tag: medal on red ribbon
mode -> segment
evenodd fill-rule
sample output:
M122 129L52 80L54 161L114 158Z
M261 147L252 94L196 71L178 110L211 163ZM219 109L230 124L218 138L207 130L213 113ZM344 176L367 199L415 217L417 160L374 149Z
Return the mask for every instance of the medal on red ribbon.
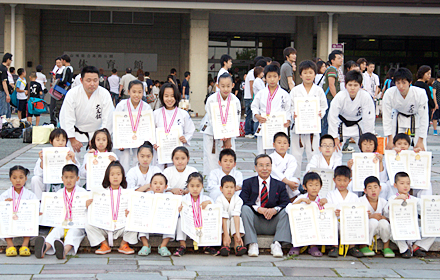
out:
M162 111L163 119L164 124L165 134L168 135L171 129L177 115L178 108L176 107L174 110L174 112L171 120L169 126L167 123L166 116L165 107L162 107Z
M114 201L113 190L110 186L111 209L112 213L112 217L114 224L114 229L116 229L116 223L118 218L120 202L121 192L121 187L118 188L118 194L117 198L116 207L113 205L115 204Z
M129 115L131 125L133 132L132 140L137 140L137 136L136 134L142 112L143 104L143 102L141 101L139 106L137 116L136 121L134 124L133 118L130 101L132 99L128 99L127 102L127 107Z
M12 193L13 213L13 217L12 215L13 220L18 220L18 216L17 215L21 199L24 191L24 186L21 190L16 203L16 192L13 186L12 189Z
M200 203L200 194L198 198L195 202L193 198L191 198L192 208L193 213L194 225L196 229L196 235L199 237L203 236L202 235L202 231L201 231L203 226L202 215Z
M218 94L218 99L219 109L221 120L223 126L226 126L227 122L229 109L231 100L231 96L229 93L227 100L226 110L224 115L223 116L223 111L222 109L220 91Z
M63 226L67 226L67 225L71 226L73 225L72 216L72 210L73 200L75 191L75 187L71 193L70 197L69 197L67 189L65 188L63 196L64 202L66 208L66 212L65 219L62 224Z
M270 88L268 87L269 94L268 95L266 106L266 114L268 118L271 112L271 105L272 101L274 98L279 88L279 86L277 86L277 87L272 94L270 91Z

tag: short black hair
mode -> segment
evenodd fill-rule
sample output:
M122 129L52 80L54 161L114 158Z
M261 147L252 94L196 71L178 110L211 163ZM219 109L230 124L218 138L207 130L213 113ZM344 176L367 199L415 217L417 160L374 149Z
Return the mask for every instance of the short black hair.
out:
M111 72L114 74L117 73L117 69L113 68Z
M128 73L132 73L132 69L129 67L127 67L125 72Z
M364 188L366 189L368 185L369 184L373 183L377 183L380 187L380 182L378 178L374 176L371 176L367 177L364 181Z
M290 54L296 54L297 52L295 48L291 47L286 47L283 51L283 56L286 61L286 59L289 55L290 57Z
M302 72L303 71L307 69L312 69L314 72L316 76L317 72L317 66L313 61L309 60L304 60L306 61L302 61L299 65L299 72L300 76Z
M81 78L83 79L86 73L94 73L98 75L99 78L99 70L94 66L85 66L81 71Z
M177 70L174 68L173 67L170 71L171 74L177 73Z
M71 62L71 60L70 56L66 55L68 54L64 54L60 57L61 59L62 60L63 60L69 63Z
M322 135L320 139L320 147L321 145L323 140L327 139L331 139L333 143L334 144L335 144L335 140L334 140L333 136L332 136L328 134L324 134L326 135Z
M255 64L255 68L256 67L260 66L264 68L267 64L266 60L265 59L261 59Z
M130 81L128 87L128 91L130 91L130 90L134 85L138 85L142 86L142 89L144 85L143 85L142 81L141 81L137 79L135 80Z
M224 67L225 63L226 63L230 60L232 60L232 57L231 56L227 54L223 54L220 59L221 68L222 67Z
M103 133L106 135L107 139L107 144L106 148L107 152L111 152L113 147L112 140L110 133L107 128L103 128L96 131L95 132L90 142L90 147L93 149L97 150L96 142L96 138L99 133Z
M189 76L190 76L190 72L188 71L187 70L184 74L184 76L185 78Z
M400 178L410 178L408 174L409 173L403 172L397 172L395 175L394 180L395 184Z
M399 133L395 135L393 139L393 145L394 143L395 145L398 140L402 140L402 139L407 141L409 145L411 145L411 141L410 136L404 133Z
M8 59L12 60L12 56L14 56L10 53L5 53L2 60L2 63L7 62Z
M378 147L378 142L377 137L373 134L369 132L362 134L359 139L358 144L359 149L362 151L361 146L361 144L365 141L373 141L374 143L374 152L376 152Z
M307 187L307 184L309 181L318 180L321 186L322 186L322 179L318 173L314 172L309 172L305 174L303 180L303 186Z
M153 178L157 177L161 177L164 178L165 182L165 185L168 185L168 180L164 174L160 173L156 173L151 177L150 181L150 185L153 180Z
M232 83L234 83L233 79L231 75L228 73L226 72L224 73L218 77L218 82L219 84L221 79L225 79L229 78L230 79Z
M41 65L37 65L36 68L36 72L42 72L43 68L43 66Z
M280 137L283 137L287 139L290 146L290 139L286 133L284 132L278 132L274 135L273 140L274 144L276 140L276 139Z
M394 81L396 82L400 80L407 80L411 85L413 77L413 76L410 70L406 68L402 67L398 69L394 72Z
M151 73L147 71L143 74L146 76L149 76L150 74Z
M9 71L11 74L14 73L15 69L15 67L9 67Z
M65 165L62 169L62 174L64 175L65 172L71 172L75 173L76 177L77 175L78 177L79 171L78 167L74 164L69 164Z
M372 64L375 65L375 62L371 61L368 61L366 65L368 66Z
M30 172L29 169L26 168L20 165L16 165L12 167L9 170L9 177L11 178L14 171L19 171L23 172L26 177L28 176Z
M264 56L256 56L253 61L254 65L260 60L265 58L264 57Z
M256 156L254 160L254 165L257 166L257 163L258 159L265 158L269 158L272 165L272 159L269 155L265 154L260 154Z
M55 60L55 63L57 60L61 60L61 57L59 55Z
M25 72L24 68L19 68L17 71L18 76L20 76Z
M385 78L388 79L392 79L394 78L394 74L396 70L397 69L393 67L389 69L387 73Z
M118 161L114 161L109 164L105 172L104 178L102 184L103 188L107 188L111 187L110 178L110 171L112 167L118 167L121 169L122 177L121 185L120 186L124 189L128 188L127 187L127 183L124 169L121 163L117 160Z
M68 137L68 136L65 130L61 128L56 128L50 133L49 140L50 143L53 143L54 139L55 139L61 136L65 138L67 145Z
M336 178L338 176L343 176L349 179L351 179L351 170L348 166L344 165L339 165L341 166L336 167L334 171L334 178Z
M270 57L264 57L264 60L268 63L270 63L274 60Z
M221 187L223 187L225 183L230 182L231 182L235 185L233 186L236 186L236 181L234 177L230 175L226 175L222 177L221 182Z
M224 156L232 156L234 158L234 162L236 162L236 154L234 150L229 148L221 150L221 151L219 155L219 161L221 161Z
M416 77L418 79L422 79L425 74L426 73L432 70L430 66L426 65L421 65L423 66L420 66L417 72Z
M190 181L194 179L199 180L203 185L203 177L201 173L197 172L195 172L191 173L188 177L187 182L186 180L186 185L188 185Z
M279 77L280 75L280 67L277 66L272 64L268 64L270 65L265 66L264 71L264 77L266 77L268 73L272 72L276 72Z
M348 71L345 76L345 83L348 84L348 82L352 81L356 82L360 85L362 85L363 77L362 73L360 71L354 70L350 70L352 71Z
M174 158L175 154L180 151L181 152L183 152L188 158L188 159L190 158L189 151L186 147L182 146L178 146L180 147L176 147L173 151L171 156L173 157L170 159Z
M343 55L343 52L340 50L334 50L329 54L328 59L330 63L336 58L336 55Z
M348 70L349 72L351 68L355 66L359 66L359 64L358 64L352 60L350 60L344 63L344 73L348 72Z
M164 91L168 88L174 89L173 90L175 100L175 102L174 106L177 107L181 99L181 95L178 88L175 84L166 82L168 83L165 83L161 86L159 94L159 99L163 107L166 107L164 100Z

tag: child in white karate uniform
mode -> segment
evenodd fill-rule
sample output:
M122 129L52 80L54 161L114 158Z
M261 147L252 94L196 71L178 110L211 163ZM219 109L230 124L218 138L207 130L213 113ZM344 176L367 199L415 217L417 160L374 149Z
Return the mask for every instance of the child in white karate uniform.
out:
M247 248L243 245L243 241L241 237L245 234L243 222L240 216L243 203L242 199L235 193L236 187L236 181L232 175L226 175L221 180L221 187L220 185L221 194L214 203L221 205L223 210L222 215L222 246L220 250L220 255L225 256L229 256L232 235L234 238L235 252L236 256L241 256L247 253Z
M236 194L239 195L241 191L241 189L243 182L243 176L241 172L236 169L236 153L231 149L224 149L220 152L218 164L221 166L216 169L212 170L209 174L206 190L209 192L209 196L211 197L213 201L216 201L218 197L222 195L221 186L221 181L223 177L227 175L231 175L236 181Z
M168 179L161 173L157 173L152 176L150 185L150 189L147 193L158 194L164 194L167 187ZM167 246L168 242L174 240L174 234L163 234L163 239L161 244L158 248L158 252L162 257L166 257L171 256L171 252L168 250ZM137 254L141 256L148 256L151 252L151 246L148 242L151 233L143 233L139 232L139 238L144 246L141 249ZM173 195L172 193L168 192L167 195ZM157 213L158 216L162 213ZM143 191L138 189L137 191Z
M168 187L166 191L175 194L181 195L189 193L186 187L186 183L189 175L198 170L188 164L190 158L188 149L182 146L174 149L172 153L173 166L166 168L163 173L168 180Z
M187 181L186 180L187 185L188 193L183 196L182 200L192 205L192 208L201 211L200 208L205 209L208 204L214 203L210 197L203 194L203 177L199 172L194 172L189 175ZM181 226L181 217L179 217L177 227L176 240L180 242L180 247L175 251L173 255L179 257L184 255L186 251L186 241L187 235L182 231ZM204 250L206 254L218 255L218 251L212 247L205 247ZM179 209L181 212L182 206ZM194 219L195 224L196 223L196 219ZM201 219L201 212L200 217Z
M269 64L264 69L264 76L266 80L267 87L257 93L256 94L251 105L253 120L260 123L256 133L257 137L257 146L258 154L264 154L262 153L271 154L274 149L263 149L262 130L261 128L262 124L266 122L269 115L285 112L286 116L286 122L283 127L289 128L291 121L291 99L288 93L278 85L280 78L280 69L277 65Z
M391 240L397 245L401 254L403 258L411 258L411 256L420 257L425 257L426 253L421 250L428 251L435 241L435 237L423 237L419 240L394 240L391 235ZM418 214L420 214L421 208L420 203L420 199L409 194L410 188L410 179L409 175L405 172L398 172L395 176L395 180L394 186L397 190L395 194L389 198L388 202L384 210L384 215L389 219L389 202L393 200L417 200L417 206Z
M320 109L319 114L320 119L325 115L328 108L327 99L324 92L321 87L314 84L314 80L316 75L317 69L316 64L312 61L307 60L300 63L299 68L300 77L304 81L292 89L290 93L292 104L291 108L292 112L293 123L291 133L291 153L295 158L300 167L296 169L295 175L298 179L301 175L301 165L304 152L305 151L307 156L307 160L310 161L313 155L319 152L319 133L309 134L295 134L295 126L296 116L295 111L295 98L306 98L310 100L314 99L318 100Z
M127 173L127 189L135 189L143 192L150 191L150 183L152 176L158 173L162 173L161 169L156 166L152 166L151 163L153 159L154 150L152 144L147 141L137 149L137 157L138 161L137 166L132 167Z
M298 188L300 181L295 175L297 169L301 169L293 155L286 153L289 149L290 141L289 137L283 132L279 132L274 135L274 139L273 144L275 151L269 155L272 160L272 171L271 173L272 177L286 184L286 190L291 200L299 194Z
M237 123L231 124L239 127L241 115L241 104L239 99L232 93L233 87L233 79L228 73L224 73L219 77L217 87L221 89L207 98L205 107L206 113L204 120L201 124L201 131L203 134L203 174L208 175L212 170L216 169L220 151L223 149L230 148L235 150L235 137L220 139L214 139L214 134L212 120L212 103L215 106L219 106L220 110L220 114L227 117L232 103L235 108L235 112Z
M374 102L370 94L361 88L362 82L362 73L356 70L351 70L345 75L346 88L338 93L333 99L330 106L328 116L328 125L329 123L328 133L335 138L337 150L341 145L351 138L358 142L360 135L367 132L374 133L375 121L375 109Z
M125 254L134 254L134 250L129 247L129 244L138 244L137 236L137 232L125 231L125 227L120 228L113 231L109 231L87 224L85 228L91 247L100 245L100 249L96 250L95 254L103 255L111 252L111 245L116 238L123 237L118 252ZM119 213L119 205L117 203L120 199L123 190L127 189L127 183L123 167L119 161L111 162L106 170L103 182L103 188L112 192L111 199L113 199L115 206L112 205L112 219L117 221ZM93 204L93 199L87 201L86 205L88 208L92 202ZM108 238L108 241L105 239Z
M76 255L82 241L85 236L85 228L74 228L68 229L67 234L65 234L65 228L61 227L54 227L47 236L48 237L38 236L35 240L35 254L36 258L44 258L45 254L51 255L55 254L58 259L65 259L66 254L72 255ZM72 211L69 207L73 202L75 192L86 192L85 189L76 185L80 178L78 175L79 171L77 165L69 164L64 166L62 172L62 177L64 188L57 191L59 194L64 196L64 201L68 201L68 203L65 207L67 212ZM64 243L60 240L64 237Z
M381 187L379 179L373 176L371 176L366 178L364 182L365 190L364 189L365 195L360 198L360 202L367 205L369 213L369 232L370 242L368 245L372 245L375 235L377 239L381 239L384 245L382 252L385 258L391 258L396 256L389 246L391 233L391 227L389 222L384 215L384 209L387 203L387 202L384 198L380 197ZM359 250L367 257L374 256L375 254L367 245L361 245Z
M289 204L286 208L286 212L288 212L291 205L296 204L310 204L314 205L320 209L322 209L327 202L327 198L319 198L319 192L322 187L322 180L318 173L314 172L309 172L305 174L303 180L303 184L304 188L307 192L306 194L302 194L297 197L294 202ZM323 254L319 251L319 246L311 245L308 250L308 252L311 256L318 257L322 257ZM301 247L292 247L289 251L288 256L299 256L301 249Z
M339 166L335 168L334 173L335 190L329 192L326 197L329 204L334 204L336 207L335 213L338 218L340 215L341 207L341 203L345 202L355 203L359 203L359 199L357 195L347 189L348 186L351 180L351 171L349 167L345 166ZM349 245L349 250L348 248L347 254L356 257L364 257L363 253L358 250L354 245ZM338 257L338 247L336 246L329 251L328 256L331 257Z
M134 139L140 136L136 134L141 114L146 112L151 111L150 105L142 100L143 95L144 91L143 83L138 80L134 80L129 83L128 88L128 93L130 96L130 98L126 100L121 100L116 107L115 112L126 112L129 114L134 114L133 119L130 118L131 125L133 130L133 139ZM131 165L129 160L133 159L133 165L137 165L137 157L133 156L137 154L137 148L119 148L119 155L120 161L125 170L129 170Z
M160 88L159 99L162 107L154 111L154 119L156 128L164 128L165 130L177 127L179 128L181 135L179 139L186 147L190 146L190 140L192 139L195 129L194 124L188 112L177 107L181 99L181 95L176 85L170 83L166 83ZM158 166L162 171L166 166L158 163L157 153L154 153L153 165ZM167 167L172 166L171 162ZM157 145L154 146L157 150Z
M36 195L39 200L41 200L42 192L55 192L62 188L62 184L43 184L43 149L39 153L39 158L36 163L34 169L34 175L31 180L31 188L32 192ZM56 128L50 133L49 140L50 144L54 147L66 147L68 138L67 139L67 134L64 130L60 128ZM68 163L73 163L79 166L78 162L73 151L69 151L67 157Z
M21 166L17 165L10 168L9 173L9 178L11 182L12 186L5 191L0 195L0 201L8 201L12 203L13 212L17 212L23 200L39 200L35 194L24 187L26 183L29 170ZM13 237L9 238L5 238L6 244L7 242L6 255L8 257L12 257L17 256L17 251L13 243ZM30 237L23 237L22 245L19 251L20 256L30 256L31 254L29 247L28 249ZM17 219L17 215L14 214L13 219Z
M330 135L327 134L320 137L320 145L319 149L320 153L314 155L306 167L306 172L310 172L310 169L317 168L332 169L334 170L337 166L342 165L342 154L341 150L336 151L335 143L335 139Z

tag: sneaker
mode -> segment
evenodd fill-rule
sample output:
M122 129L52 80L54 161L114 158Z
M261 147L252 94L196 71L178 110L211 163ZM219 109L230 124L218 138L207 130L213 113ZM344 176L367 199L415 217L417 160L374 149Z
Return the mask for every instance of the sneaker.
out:
M438 135L438 131L436 130L434 130L433 135Z
M333 258L337 258L339 254L338 252L338 248L336 247L331 247L333 248L329 251L328 256Z
M395 253L389 248L386 248L382 250L382 252L385 258L393 258L395 257Z
M96 254L103 255L111 252L111 248L106 244L105 243L101 243L101 245L100 249L96 250L95 253Z
M276 241L270 246L271 248L271 254L274 256L272 257L281 258L283 257L283 251L282 251L280 243L277 241Z
M184 255L186 251L186 247L182 246L180 246L174 253L173 255L176 256L180 257Z
M361 248L359 251L363 253L363 255L368 257L373 256L375 256L375 252L374 252L371 250L370 250L368 246Z
M54 243L55 254L58 260L59 259L65 259L66 255L63 242L60 240L55 240Z
M166 257L171 256L171 252L169 251L167 247L160 247L159 245L158 249L158 253L163 257Z
M41 236L39 236L35 238L35 243L34 247L35 251L35 257L39 259L43 258L43 256L45 248L45 237Z
M119 247L118 252L124 254L128 255L130 254L134 254L134 250L129 247L128 243L126 243L124 244Z
M143 246L139 252L138 253L139 256L148 256L151 252L151 246Z
M244 136L247 138L252 139L254 138L254 135L252 134L248 134Z
M236 257L237 256L241 256L247 253L247 248L243 246L237 246L235 250Z
M249 246L248 252L248 256L251 257L258 257L259 253L258 243L251 243Z
M413 256L418 257L426 257L426 253L422 251L420 247L417 247L413 252Z
M358 248L354 247L353 247L349 249L348 248L347 255L349 255L359 258L364 257L364 255ZM366 246L365 248L367 248Z
M353 147L349 146L346 146L348 147L344 147L342 150L342 153L354 153L354 151L355 151Z
M401 254L402 258L411 258L412 255L410 249L408 249L403 253Z
M218 250L213 247L207 246L208 247L204 247L204 253L207 254L214 256L217 256L220 252Z

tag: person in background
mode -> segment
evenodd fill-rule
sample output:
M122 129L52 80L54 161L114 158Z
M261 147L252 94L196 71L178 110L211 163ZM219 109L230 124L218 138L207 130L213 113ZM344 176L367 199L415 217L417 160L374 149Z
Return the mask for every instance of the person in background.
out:
M38 82L41 86L43 94L43 100L45 95L48 91L46 87L47 79L45 75L45 74L42 73L43 68L42 65L38 65L36 68L36 82Z

